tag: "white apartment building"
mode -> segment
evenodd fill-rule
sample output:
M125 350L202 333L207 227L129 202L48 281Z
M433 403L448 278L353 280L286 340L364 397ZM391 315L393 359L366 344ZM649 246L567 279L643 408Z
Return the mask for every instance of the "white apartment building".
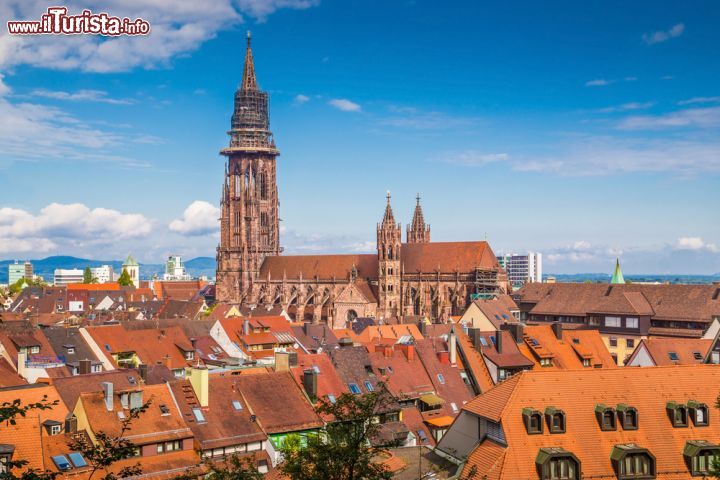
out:
M514 254L506 254L498 257L499 264L506 270L510 284L514 287L519 287L526 283L535 282L542 282L542 253L530 252L526 255Z
M164 272L163 279L165 281L180 281L191 280L191 277L186 273L182 258L180 255L170 255L166 263L165 274Z
M54 269L54 286L65 286L69 284L78 283L83 283L84 279L84 271L81 269Z
M115 280L114 275L114 270L112 266L108 265L101 265L103 266L91 268L92 276L96 279L98 283L102 284L111 282Z

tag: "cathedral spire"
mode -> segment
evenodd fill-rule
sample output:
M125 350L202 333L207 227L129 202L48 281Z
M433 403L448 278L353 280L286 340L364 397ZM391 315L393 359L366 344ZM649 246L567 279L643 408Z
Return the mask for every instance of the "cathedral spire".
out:
M382 226L395 226L395 221L390 201L391 197L389 190L387 193L387 203L383 219Z
M247 31L247 42L245 62L242 80L241 90L258 90L258 87L255 74L253 56L251 46L251 32Z
M407 226L407 243L428 243L430 240L430 227L425 224L424 217L420 201L420 194L418 193L416 197L416 205L411 224Z

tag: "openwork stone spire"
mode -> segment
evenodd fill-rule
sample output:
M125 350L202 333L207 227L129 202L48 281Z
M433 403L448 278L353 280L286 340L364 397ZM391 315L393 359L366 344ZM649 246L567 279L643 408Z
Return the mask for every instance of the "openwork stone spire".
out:
M416 198L416 205L413 217L412 222L407 228L407 243L430 243L430 226L425 224L424 217L420 201L420 195L418 194Z
M258 87L254 67L254 63L251 46L251 34L249 30L247 33L247 43L244 70L242 80L241 89L246 91L249 90L258 90Z
M389 190L387 193L387 203L384 215L382 224L384 227L391 226L395 227L395 221L390 201L391 197Z

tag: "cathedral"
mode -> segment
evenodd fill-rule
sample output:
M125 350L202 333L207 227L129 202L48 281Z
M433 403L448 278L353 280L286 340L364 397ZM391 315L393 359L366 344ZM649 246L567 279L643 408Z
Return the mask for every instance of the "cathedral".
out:
M241 85L235 93L229 145L220 152L227 158L221 198L221 234L217 254L216 296L218 301L255 308L280 305L297 321L326 322L334 328L342 328L357 317L372 317L389 320L403 316L420 316L436 319L460 313L474 298L488 298L504 292L507 287L507 277L486 241L454 242L430 242L430 225L425 223L419 197L403 244L401 224L395 220L389 192L382 221L377 224L377 252L372 254L306 255L282 255L279 234L279 204L276 177L278 150L269 126L268 95L258 87L249 35Z

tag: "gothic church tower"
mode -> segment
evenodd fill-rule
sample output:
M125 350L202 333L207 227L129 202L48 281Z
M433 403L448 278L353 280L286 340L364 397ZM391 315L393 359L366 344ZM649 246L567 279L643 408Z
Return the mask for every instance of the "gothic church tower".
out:
M422 208L420 204L420 195L418 194L415 201L417 201L411 225L407 225L407 243L430 243L430 226L425 224Z
M276 176L276 158L279 154L269 127L268 104L268 94L260 90L256 79L249 31L248 33L244 71L241 84L234 96L234 112L231 119L230 140L229 146L220 152L227 160L221 198L221 232L220 243L217 249L217 276L216 297L218 301L234 303L253 300L250 296L253 285L257 280L259 268L266 256L280 254L279 234L278 199Z
M387 318L399 314L401 306L401 267L400 263L401 247L401 227L399 223L395 223L393 212L390 203L390 195L388 191L387 198L387 204L382 223L378 224L377 229L378 273L378 317Z

